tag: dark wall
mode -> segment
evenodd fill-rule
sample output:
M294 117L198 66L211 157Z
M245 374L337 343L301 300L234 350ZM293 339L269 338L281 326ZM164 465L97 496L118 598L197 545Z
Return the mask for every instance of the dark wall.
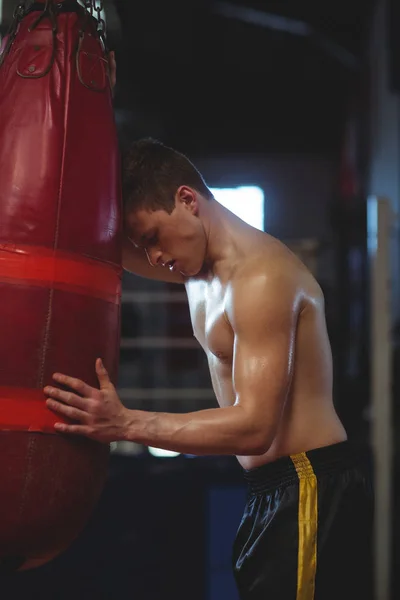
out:
M192 158L211 187L226 187L240 185L257 185L263 189L265 198L266 231L280 239L325 238L330 235L329 215L334 195L335 183L335 164L332 159L318 156L306 155L259 156L243 155L245 156L215 157L215 156Z

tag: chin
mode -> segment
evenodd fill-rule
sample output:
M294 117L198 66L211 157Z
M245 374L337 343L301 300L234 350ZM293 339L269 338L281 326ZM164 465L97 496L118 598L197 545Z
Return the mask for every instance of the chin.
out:
M201 271L201 267L199 268L194 268L182 270L180 270L181 275L187 278L194 277L196 277Z

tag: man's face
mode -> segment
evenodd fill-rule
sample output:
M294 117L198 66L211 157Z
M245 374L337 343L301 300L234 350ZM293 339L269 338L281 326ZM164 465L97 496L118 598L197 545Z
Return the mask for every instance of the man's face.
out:
M155 266L164 266L170 270L179 272L186 277L194 276L199 273L205 260L206 238L202 223L197 215L197 209L189 203L178 199L171 214L163 210L150 211L145 209L139 209L128 214L126 220L129 238L136 246L144 249L151 264Z

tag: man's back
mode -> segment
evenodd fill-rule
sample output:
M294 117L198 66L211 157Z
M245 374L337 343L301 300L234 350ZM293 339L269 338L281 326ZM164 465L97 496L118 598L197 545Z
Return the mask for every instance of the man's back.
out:
M338 417L333 404L332 387L332 354L326 326L324 299L321 288L304 265L282 245L282 266L298 283L298 293L303 295L296 323L293 373L278 433L267 455L269 460L274 460L277 456L288 455L336 443L348 439L345 430Z

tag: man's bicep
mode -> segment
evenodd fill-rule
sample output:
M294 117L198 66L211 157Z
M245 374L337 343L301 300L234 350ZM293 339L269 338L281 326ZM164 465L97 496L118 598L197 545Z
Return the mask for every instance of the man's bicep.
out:
M233 310L233 326L235 335L234 350L233 379L237 403L248 407L251 411L265 415L265 411L280 411L287 396L293 368L296 325L297 316L292 295L288 289L276 287L272 293L270 287L260 284L254 289L247 289L245 294L238 298Z
M289 322L284 329L273 326L267 329L263 337L261 330L254 332L243 332L235 334L234 351L233 380L236 396L236 402L257 409L262 407L257 404L265 406L266 401L271 407L274 403L284 402L289 387L293 365L294 351L294 339Z

